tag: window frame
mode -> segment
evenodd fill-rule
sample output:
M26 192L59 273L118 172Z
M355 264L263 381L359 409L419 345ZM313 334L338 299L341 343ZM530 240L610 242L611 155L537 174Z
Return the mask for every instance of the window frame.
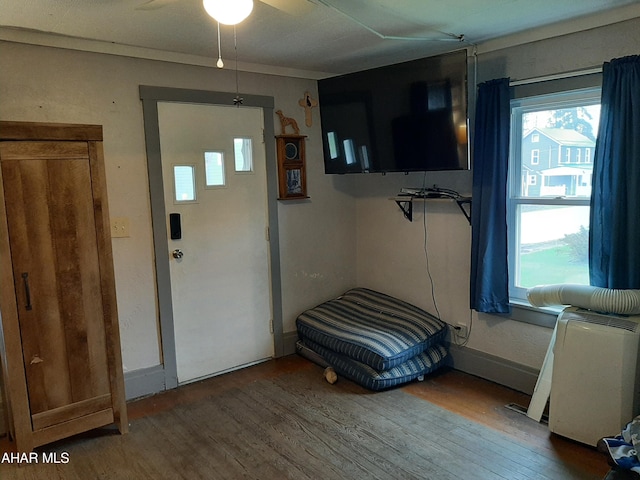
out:
M514 314L514 319L539 325L552 326L555 321L555 317L562 307L552 308L537 308L530 305L526 298L526 288L515 286L517 263L516 248L519 244L519 234L520 230L518 208L523 205L531 205L590 206L590 197L525 197L520 194L519 183L522 177L522 140L523 117L526 113L600 103L601 86L599 81L597 84L589 87L555 92L546 92L540 95L530 95L512 99L511 104L511 134L507 196L508 259L509 267L509 295ZM562 151L559 160L564 159ZM559 165L567 162L560 161Z

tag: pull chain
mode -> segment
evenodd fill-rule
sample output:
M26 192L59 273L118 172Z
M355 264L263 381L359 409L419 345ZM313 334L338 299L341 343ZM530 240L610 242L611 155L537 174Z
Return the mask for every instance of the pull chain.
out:
M220 30L220 24L218 21L217 28L218 48L218 59L216 64L218 68L223 68L224 64L221 57L221 51Z
M237 44L236 27L234 24L234 40L235 60L235 64L236 86L236 96L233 101L238 108L242 104L244 99L240 96L239 92L238 73L238 63L237 48Z

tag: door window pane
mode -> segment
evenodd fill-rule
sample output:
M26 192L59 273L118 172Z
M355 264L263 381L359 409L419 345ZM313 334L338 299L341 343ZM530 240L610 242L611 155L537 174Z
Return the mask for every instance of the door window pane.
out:
M205 177L206 187L217 187L226 185L225 179L224 158L223 152L217 151L208 151L204 153L205 163Z
M237 172L253 172L252 142L252 138L234 138L234 148L235 170Z
M191 165L177 165L173 166L174 180L175 202L193 202L196 200L195 177L195 166Z

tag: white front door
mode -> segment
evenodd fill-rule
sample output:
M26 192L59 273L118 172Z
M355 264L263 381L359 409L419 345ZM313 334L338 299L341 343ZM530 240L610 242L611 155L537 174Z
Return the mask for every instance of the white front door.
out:
M273 338L271 332L271 310L267 208L266 164L263 137L263 117L261 108L158 102L158 115L168 239L178 384L217 374L273 357ZM179 231L181 239L173 238Z

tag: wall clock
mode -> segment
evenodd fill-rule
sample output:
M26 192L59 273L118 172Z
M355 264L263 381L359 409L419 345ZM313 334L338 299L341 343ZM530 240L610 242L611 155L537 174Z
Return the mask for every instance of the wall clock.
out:
M298 142L294 141L286 141L284 148L284 153L286 161L290 161L297 160L299 157Z
M306 184L305 137L302 135L278 135L276 139L278 167L279 195L279 200L298 199L308 198Z

